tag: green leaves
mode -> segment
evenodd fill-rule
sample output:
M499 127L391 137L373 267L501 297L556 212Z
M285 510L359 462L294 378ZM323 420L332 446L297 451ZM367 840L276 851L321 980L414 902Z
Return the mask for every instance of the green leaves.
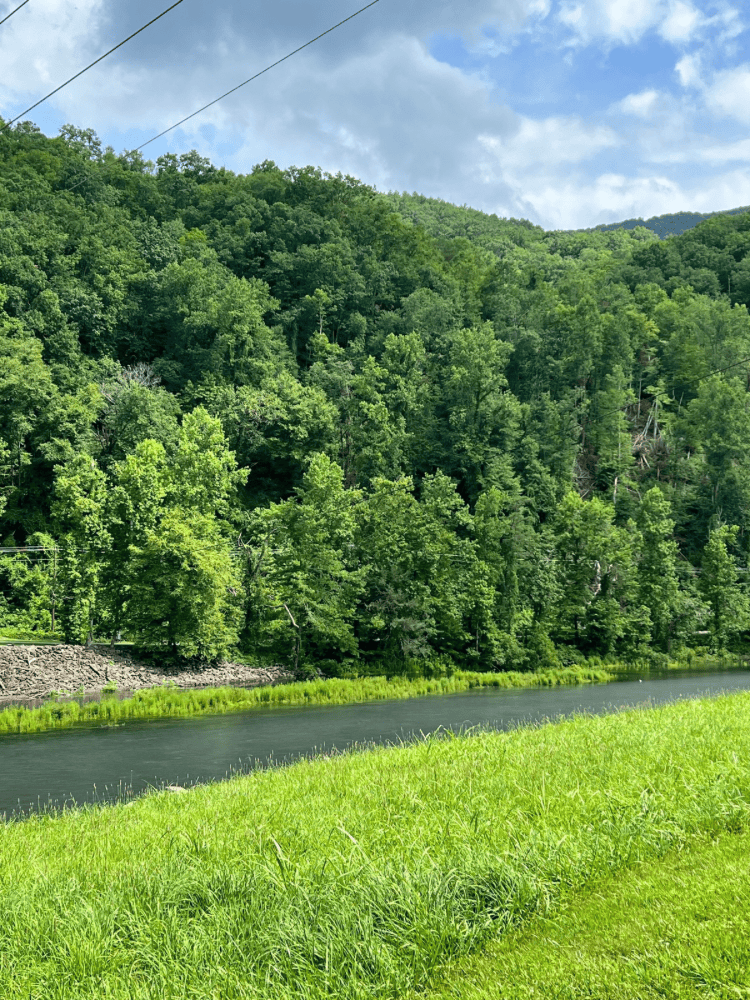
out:
M172 655L216 659L237 643L241 615L240 582L232 558L227 519L231 516L236 485L246 479L247 472L237 470L233 454L227 448L220 421L200 407L185 416L175 447L168 456L161 443L146 439L116 469L117 482L109 497L108 513L114 545L107 563L106 577L112 632L125 628L143 648L168 648Z
M547 634L572 651L633 653L650 641L663 650L691 639L710 604L715 646L734 642L744 584L728 581L714 524L737 524L734 554L745 553L750 530L750 406L743 364L750 353L746 287L750 215L717 219L662 243L648 231L555 233L414 195L382 195L354 179L264 162L242 177L214 167L194 151L151 160L102 148L94 131L68 125L52 140L27 123L5 133L0 149L0 537L18 545L40 531L58 543L65 633L83 642L98 628L192 655L219 656L237 639L239 604L245 648L300 665L328 661L327 670L405 669L436 655L493 669L556 662ZM46 582L15 576L18 608L50 601ZM691 577L705 550L702 596ZM244 592L230 561L243 551Z
M641 604L649 609L652 626L652 638L656 646L663 651L669 652L674 638L684 639L680 626L684 602L680 593L677 569L678 546L673 537L675 525L670 515L671 511L670 505L661 489L654 487L645 494L638 515L637 523L639 534L637 579L638 595Z
M356 655L357 646L353 629L354 604L361 589L362 574L357 568L354 547L354 506L361 498L359 491L344 489L342 470L325 455L313 455L296 497L255 512L252 525L253 545L250 554L255 565L250 571L250 596L258 611L258 624L254 626L252 640L260 647L284 650L292 667L297 670L307 661L345 654Z
M161 511L157 526L146 530L139 542L129 547L129 585L127 609L123 623L138 645L149 650L164 650L182 659L196 657L207 662L222 657L237 643L241 613L238 575L228 547L216 521L212 516L180 507L171 507Z
M614 509L597 497L585 501L571 491L563 499L559 507L555 527L556 554L559 577L559 595L551 631L553 637L599 653L614 653L622 643L632 649L647 642L649 635L649 613L637 600L634 557L638 547L638 538L630 524L626 529L614 525Z
M709 626L712 648L719 652L724 652L733 636L747 628L750 623L750 603L746 594L739 589L738 582L739 576L735 559L728 549L737 541L738 527L723 525L712 530L704 550L701 566L700 589L710 608Z
M100 593L100 581L111 541L106 515L106 478L90 456L80 455L58 470L52 513L60 550L59 578L61 594L59 620L66 642L92 642L97 613L103 604Z

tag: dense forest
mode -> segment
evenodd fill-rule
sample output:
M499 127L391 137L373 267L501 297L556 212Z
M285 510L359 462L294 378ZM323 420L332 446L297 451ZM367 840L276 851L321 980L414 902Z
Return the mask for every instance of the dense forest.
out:
M448 663L488 670L558 665L589 656L663 655L702 642L718 650L739 647L750 624L744 581L750 534L750 214L720 215L663 242L648 228L558 233L414 195L383 194L349 176L262 162L244 176L216 168L195 152L149 160L103 147L93 131L66 126L52 139L26 121L0 133L0 635L56 635L78 643L120 636L142 649L210 660L234 652L336 675L432 670Z

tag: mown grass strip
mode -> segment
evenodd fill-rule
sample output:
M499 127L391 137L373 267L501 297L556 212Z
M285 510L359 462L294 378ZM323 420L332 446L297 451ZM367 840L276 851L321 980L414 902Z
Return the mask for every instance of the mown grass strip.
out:
M743 830L750 820L750 695L746 693L515 730L429 738L406 746L318 758L193 789L184 794L153 793L128 804L88 808L0 824L0 995L70 1000L163 998L398 1000L439 981L457 961L533 919L550 915L567 899L637 865L723 832Z
M553 686L611 681L614 677L604 669L576 667L532 673L527 672L485 673L459 671L450 677L427 679L369 677L352 680L336 679L306 681L248 689L229 687L184 690L166 686L138 691L130 698L119 700L113 696L82 704L75 702L50 702L37 708L10 707L0 712L0 733L29 733L68 728L93 723L108 724L137 719L153 719L289 706L345 704L387 699L400 699L436 694L455 693L481 687L512 688Z
M737 834L723 834L660 860L645 863L598 886L596 892L568 902L553 918L540 919L450 970L441 986L420 1000L589 1000L594 996L606 1000L662 1000L666 997L696 1000L750 996L750 940L746 932L750 921L750 830Z

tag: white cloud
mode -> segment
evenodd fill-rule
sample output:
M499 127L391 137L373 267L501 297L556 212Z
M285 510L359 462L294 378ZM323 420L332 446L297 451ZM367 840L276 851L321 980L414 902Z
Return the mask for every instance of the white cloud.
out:
M556 19L570 30L572 43L578 46L589 45L602 42L606 45L636 45L649 31L655 31L666 41L675 46L682 46L699 38L710 38L712 43L723 43L739 34L744 28L736 10L726 2L709 5L720 9L710 17L702 7L687 0L561 0ZM709 6L702 0L704 7Z
M620 109L627 114L644 118L648 118L652 113L659 96L656 90L650 89L637 94L632 94L627 96L618 103Z
M700 86L702 82L701 73L701 57L700 53L692 53L679 60L675 66L676 71L683 87L696 87Z
M106 21L106 5L103 0L78 0L77 8L64 0L36 0L16 13L0 30L0 48L2 67L2 80L0 84L0 106L7 106L20 95L33 94L43 97L44 92L58 85L101 53L98 49L97 38ZM3 8L8 7L8 11L18 4L2 4Z
M750 168L744 167L705 179L704 183L698 184L690 191L689 198L684 202L696 210L702 212L718 211L750 204Z
M705 24L711 27L715 34L715 40L722 45L737 37L747 26L742 22L738 10L725 3L714 16L705 20Z
M562 0L557 20L573 30L577 44L588 44L598 38L603 39L611 43L634 44L663 18L664 0Z
M750 161L750 138L731 143L720 144L697 150L696 153L697 157L707 162L718 163L724 163L734 161Z
M673 0L667 15L659 26L659 34L670 43L686 43L691 39L703 22L703 16L696 8L682 0Z
M706 91L705 97L707 105L714 111L725 116L732 117L744 123L750 124L750 64L746 64L717 73Z
M571 178L568 183L534 184L528 197L540 217L550 220L549 225L558 228L580 228L642 215L660 214L670 209L666 206L680 204L681 195L678 187L669 177L634 178L614 173L605 173L587 182L583 177Z
M201 124L216 119L223 105L224 129L242 128L242 146L225 161L234 170L245 169L268 156L285 165L313 163L328 171L350 173L383 189L429 190L431 194L459 197L462 188L469 189L480 149L477 136L486 129L502 138L519 130L516 113L490 100L492 88L481 76L467 73L434 59L418 40L403 36L392 38L389 47L365 54L354 53L336 66L311 53L301 59L296 75L261 78L251 98L232 99L215 106L200 117Z
M750 203L750 169L735 171L693 184L680 184L669 176L659 175L638 178L616 173L604 173L590 180L577 175L565 183L553 175L548 178L534 177L526 188L528 200L533 207L536 217L543 220L544 228L584 228L630 218L647 217L689 209L700 212L717 211Z
M588 126L579 119L571 116L566 118L554 117L539 121L526 118L520 120L520 126L514 133L501 138L488 134L479 135L479 142L486 151L494 156L503 169L548 166L560 163L578 163L595 155L601 151L618 145L619 141L615 132L604 126Z

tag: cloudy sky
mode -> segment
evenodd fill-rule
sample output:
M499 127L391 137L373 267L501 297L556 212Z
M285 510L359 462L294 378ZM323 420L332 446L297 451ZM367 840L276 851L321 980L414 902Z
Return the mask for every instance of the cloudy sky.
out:
M242 173L268 158L283 167L312 165L353 175L381 190L414 191L502 215L527 218L547 228L576 228L681 210L712 211L750 204L750 10L739 0L381 0L350 22L172 132L142 148L148 158L195 148L214 163ZM367 0L186 0L155 24L27 116L51 136L66 122L94 130L117 151L132 149L359 8ZM9 120L168 6L171 0L31 0L0 28L0 115ZM21 1L0 0L0 19Z

